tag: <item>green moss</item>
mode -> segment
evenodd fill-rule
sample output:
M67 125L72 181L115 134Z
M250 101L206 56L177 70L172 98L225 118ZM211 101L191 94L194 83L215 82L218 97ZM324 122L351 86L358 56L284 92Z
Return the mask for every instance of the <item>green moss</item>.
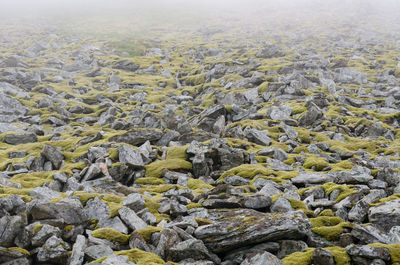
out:
M243 164L241 165L233 168L229 170L224 172L221 176L218 181L222 182L225 177L230 176L237 175L245 178L249 178L251 179L257 175L262 175L267 176L272 174L273 170L266 168L264 165L260 164Z
M192 169L192 165L190 162L180 159L169 159L167 160L163 160L157 161L145 166L146 172L146 177L151 177L158 178L162 176L162 171L165 170L176 170L181 169L186 171Z
M161 227L148 226L144 229L138 229L134 231L138 233L150 244L151 236L153 233L162 231L164 229Z
M196 74L198 75L189 76L185 77L184 80L188 86L189 85L194 86L203 84L204 83L205 83L206 74Z
M100 228L95 230L90 234L94 237L98 238L105 239L111 242L114 242L122 244L127 244L129 240L130 236L128 235L123 234L112 228Z
M369 244L369 246L376 247L385 248L389 250L391 256L391 260L393 264L395 264L400 263L400 243L398 244L388 244L376 243L372 243L374 244Z
M39 224L37 225L36 225L33 227L34 231L35 235L36 234L42 229L43 225L44 224Z
M138 265L162 265L166 263L157 255L153 253L140 250L135 248L135 249L120 251L115 252L115 255L124 255L128 257L134 263Z
M75 226L73 225L68 225L64 227L64 231L66 231L67 232L72 230L72 228L73 230Z
M343 199L352 194L354 194L358 192L357 190L353 190L354 185L341 185L330 182L329 182L322 185L321 186L324 190L327 195L328 195L332 192L337 189L340 189L341 191L341 192L336 200L336 202L340 202Z
M299 128L294 128L298 134L298 138L300 139L302 143L305 143L308 144L312 142L310 134L311 132L304 128L298 127Z
M194 203L192 202L186 205L186 206L188 210L195 208L199 208L203 206L202 205L201 203Z
M6 248L6 251L13 252L17 252L23 255L29 256L30 254L31 253L27 250L22 248L16 247L9 247L11 248Z
M200 189L212 189L213 187L212 185L206 184L203 180L199 179L194 179L190 178L187 182L188 187L193 190Z
M330 247L324 248L327 250L333 255L336 263L336 265L350 265L351 263L351 259L344 248L336 246L332 246L334 247Z
M340 235L344 232L344 228L346 227L351 229L353 225L350 223L343 222L343 221L340 217L332 216L319 216L315 218L310 218L310 222L311 222L313 228L312 229L313 232L320 235L324 237L329 241L336 240L338 239Z
M297 252L293 253L282 259L283 264L286 265L307 265L311 264L312 258L312 256L314 252L314 248L307 248L301 252Z
M195 219L199 226L207 225L209 224L213 224L213 222L207 219L203 218L198 218L196 217Z
M331 216L331 217L335 216L332 210L330 209L326 209L322 211L318 216Z
M188 150L189 145L184 145L186 146L172 146L167 148L166 155L166 159L179 159L186 160L188 156L186 152L187 148Z
M18 174L12 177L11 180L12 182L22 184L20 185L24 188L31 188L40 187L44 185L45 183L49 183L53 180L53 176L54 172L31 172L33 173L28 173Z
M400 194L394 194L392 195L381 199L376 203L371 203L370 206L378 206L386 202L394 200L400 199Z
M303 165L305 168L309 169L314 167L316 171L321 171L327 167L329 166L329 164L326 160L326 159L318 157L311 155L312 156L308 156Z
M160 185L165 184L165 180L160 178L152 177L143 177L145 178L140 178L135 181L135 184L144 185Z
M304 212L307 216L312 217L314 216L314 212L311 210L307 209L306 204L302 201L291 198L287 198L287 199L290 203L294 210L300 210Z

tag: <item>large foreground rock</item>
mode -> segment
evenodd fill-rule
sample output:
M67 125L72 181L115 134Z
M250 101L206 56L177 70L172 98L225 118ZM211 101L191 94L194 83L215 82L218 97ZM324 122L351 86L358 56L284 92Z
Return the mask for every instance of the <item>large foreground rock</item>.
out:
M223 252L247 245L270 241L286 239L299 239L304 237L311 227L311 224L303 212L273 213L263 213L250 209L242 209L238 210L209 210L209 219L213 221L213 224L202 226L196 229L194 234L197 238L202 239L206 246L215 253Z
M369 220L372 223L376 225L380 228L387 232L394 226L397 226L400 222L400 200L392 200L375 207L371 207L368 214Z

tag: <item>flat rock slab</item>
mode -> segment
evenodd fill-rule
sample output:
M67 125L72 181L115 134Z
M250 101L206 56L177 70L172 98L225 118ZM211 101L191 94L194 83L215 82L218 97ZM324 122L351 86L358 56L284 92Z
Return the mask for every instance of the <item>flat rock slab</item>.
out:
M286 239L300 239L305 237L307 232L311 229L311 225L304 213L300 211L284 213L263 213L250 209L231 210L226 209L222 210L208 210L209 218L214 224L203 226L196 229L194 234L196 238L203 240L206 246L215 253L225 252L240 247L270 241Z

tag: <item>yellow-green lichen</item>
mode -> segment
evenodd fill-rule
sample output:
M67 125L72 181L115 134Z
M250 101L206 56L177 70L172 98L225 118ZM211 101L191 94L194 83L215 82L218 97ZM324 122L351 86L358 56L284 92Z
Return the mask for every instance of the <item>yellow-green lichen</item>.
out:
M90 234L94 237L98 238L105 239L111 242L114 242L122 244L127 244L129 240L130 235L126 235L112 228L100 228L95 230Z

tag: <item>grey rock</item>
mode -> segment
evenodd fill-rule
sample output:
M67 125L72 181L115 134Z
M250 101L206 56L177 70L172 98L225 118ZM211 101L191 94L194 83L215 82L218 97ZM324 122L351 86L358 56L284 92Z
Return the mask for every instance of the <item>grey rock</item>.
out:
M372 207L369 208L368 215L369 221L380 228L387 232L394 226L397 226L400 222L400 200L393 200L384 203L378 206Z
M144 209L145 205L145 200L143 196L141 194L137 193L130 193L121 203L121 205L125 206L131 209L136 212L138 212L143 209Z
M24 219L20 216L16 215L17 216L5 216L1 218L0 219L0 246L5 247L10 247L14 246L14 240L23 229L25 225L25 223Z
M55 203L47 202L36 201L32 201L29 206L28 211L32 216L34 220L55 219L63 219L64 223L69 225L80 224L86 221L87 219L83 211L83 207L79 201L72 199L64 199L59 202Z
M60 237L62 233L62 231L57 227L52 226L47 224L43 224L43 225L38 232L34 231L34 235L31 240L32 246L42 246L47 240L48 239L53 236Z
M215 253L225 252L242 246L281 239L290 239L303 238L311 227L311 225L303 212L275 213L262 213L249 209L241 209L239 210L208 210L208 219L214 222L212 224L198 227L195 231L194 236L199 239L202 239L206 246Z
M119 154L119 161L124 164L126 164L132 167L142 167L145 165L144 164L141 153L133 148L126 145L123 145L118 148Z
M190 258L197 260L205 259L212 260L217 264L221 263L219 259L215 254L211 254L201 240L193 239L189 239L184 241L180 242L169 249L169 254L173 259L174 260L178 261Z
M148 141L152 142L160 140L163 135L161 131L153 129L142 129L144 130L130 131L129 131L121 135L115 136L110 138L110 141L121 142L127 143L131 145L139 145L144 143Z
M266 146L270 145L271 141L271 139L267 136L269 135L268 130L259 130L251 128L246 128L244 131L245 134L249 141L253 142L257 144Z
M318 265L333 265L337 264L335 262L334 256L328 251L322 248L316 248L314 251L312 258L313 264Z
M96 220L104 219L109 217L111 211L108 205L97 197L94 198L89 200L88 200L83 210L83 214L89 219Z
M129 257L123 255L119 255L117 256L111 256L107 258L103 261L102 261L101 265L135 265L134 263L130 261Z
M14 145L30 143L33 143L38 141L36 134L32 133L24 133L22 134L8 134L4 136L4 141L9 144Z
M52 262L60 264L66 264L67 262L68 256L68 252L70 249L69 245L61 239L55 236L51 236L46 242L39 250L37 254L37 260L40 262Z
M118 210L120 217L125 223L127 225L132 229L135 230L139 229L143 229L147 227L147 224L139 217L137 215L134 211L129 208L125 207L122 207L122 208Z
M365 245L351 245L346 247L346 252L351 256L360 257L370 259L376 259L376 258L388 261L390 260L390 253L388 249L384 248L373 247Z
M287 199L282 196L281 196L270 206L271 212L287 212L294 211L294 210L290 203Z
M113 250L109 246L105 245L91 245L93 246L89 246L84 249L85 256L86 256L91 260L96 260L104 257L109 256L113 254Z
M54 198L58 198L62 196L58 193L49 188L45 187L38 187L29 191L29 195L38 199L46 201L49 201Z
M329 174L309 173L300 173L300 174L293 178L291 180L293 184L320 184L333 181L334 178L330 175Z
M22 105L19 101L0 93L0 115L17 115L17 116L21 115L25 115L28 111L28 109Z
M266 251L258 251L247 256L243 262L242 261L241 265L283 265L283 263L274 255Z
M233 186L238 186L247 185L249 182L249 180L236 175L232 175L234 176L229 176L224 179L224 183L229 184Z
M47 144L45 144L41 153L41 155L45 157L47 160L51 161L54 168L56 169L60 169L61 166L63 161L64 157L59 151L52 146Z
M84 236L82 235L78 235L76 239L76 242L74 243L70 259L69 260L69 265L80 265L83 263L84 259L84 250L86 246L86 240Z

